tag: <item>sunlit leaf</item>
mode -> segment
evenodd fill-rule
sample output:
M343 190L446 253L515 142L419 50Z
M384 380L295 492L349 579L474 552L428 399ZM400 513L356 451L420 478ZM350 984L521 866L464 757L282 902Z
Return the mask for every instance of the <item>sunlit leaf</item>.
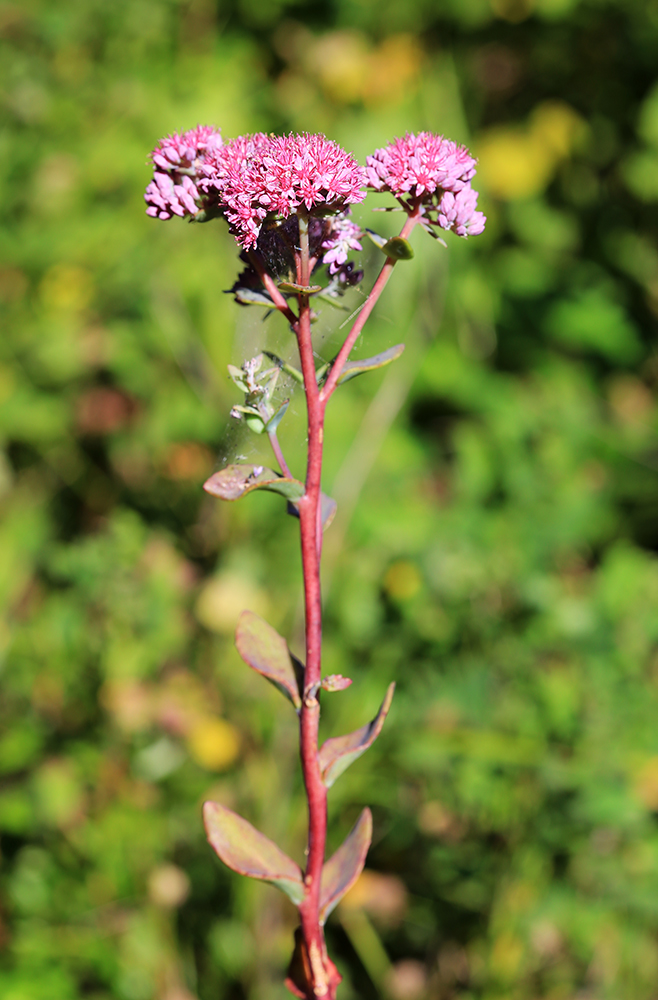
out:
M372 815L369 808L365 808L347 838L329 860L324 864L321 879L320 918L323 924L332 910L355 883L363 869L372 837Z
M414 256L414 251L408 240L400 236L395 236L387 241L381 249L387 256L395 260L411 260Z
M307 286L291 282L282 281L278 283L279 289L285 292L310 295L321 291L323 287L319 285Z
M383 249L383 248L387 242L387 238L381 235L372 229L366 228L365 231L366 234L370 239L379 249Z
M285 892L297 906L304 899L304 886L301 872L297 864L291 859L272 841L253 827L249 822L231 810L217 803L209 801L204 803L203 814L208 841L224 864L239 874L270 882Z
M234 464L228 466L211 476L204 484L204 490L214 496L227 501L235 501L253 490L262 489L277 493L292 501L303 497L305 490L304 484L297 480L280 476L272 470L262 466Z
M338 384L344 383L361 374L378 369L387 365L401 356L405 348L405 344L399 344L377 355L370 358L357 360L348 360L343 367L338 379Z
M388 239L370 229L366 229L365 231L371 240L386 256L396 260L408 260L414 258L414 251L409 242L404 237L396 236Z
M337 778L360 756L371 746L381 731L387 714L390 708L395 688L395 683L390 683L385 698L376 717L368 724L349 734L329 739L323 744L319 752L319 761L323 782L327 788L331 787Z
M244 662L270 681L292 702L297 710L301 707L300 693L303 687L303 666L291 653L284 638L278 634L274 628L253 612L248 610L242 612L238 621L235 640L237 649Z

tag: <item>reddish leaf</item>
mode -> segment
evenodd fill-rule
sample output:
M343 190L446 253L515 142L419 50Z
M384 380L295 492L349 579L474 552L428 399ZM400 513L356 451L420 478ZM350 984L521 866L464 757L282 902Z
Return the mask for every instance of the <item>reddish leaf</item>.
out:
M234 501L254 490L263 489L278 493L291 501L297 500L304 495L305 489L304 484L297 480L280 476L271 469L261 466L233 464L217 472L204 483L204 490L214 496L227 501Z
M321 884L320 919L323 925L329 914L357 880L363 869L372 837L372 815L369 808L365 808L348 836L341 846L323 866Z
M300 689L303 685L303 666L291 653L285 640L266 622L252 611L243 611L238 621L235 640L237 649L241 657L245 662L277 687L285 696L289 698L298 711L301 707Z
M346 770L348 766L368 749L379 735L390 707L396 684L391 682L384 700L376 717L371 722L352 733L325 741L319 752L319 761L323 782L327 788L331 787L337 778Z
M321 688L329 692L344 690L352 684L352 678L347 678L339 674L334 674L330 675L326 675L321 681Z
M258 831L246 820L222 805L208 801L203 806L204 823L209 843L223 862L234 871L240 874L272 883L282 890L297 906L303 899L305 893L301 870L275 843Z

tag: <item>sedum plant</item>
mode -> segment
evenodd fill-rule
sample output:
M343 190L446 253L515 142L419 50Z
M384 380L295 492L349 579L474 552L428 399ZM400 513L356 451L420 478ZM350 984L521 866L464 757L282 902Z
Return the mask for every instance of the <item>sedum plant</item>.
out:
M365 168L337 144L321 135L245 135L225 142L216 128L202 126L162 139L151 155L155 175L146 190L147 214L166 221L176 215L200 223L224 217L240 249L243 268L231 290L237 302L280 312L297 341L299 368L265 351L228 372L244 398L230 414L270 441L274 465L231 464L215 473L205 484L206 491L221 500L234 501L256 490L269 490L285 498L288 512L299 518L305 607L305 663L292 654L285 639L255 613L245 609L237 623L236 646L244 662L281 690L298 715L301 764L308 806L308 838L304 870L271 840L230 809L211 801L204 804L204 821L209 842L222 861L235 872L277 885L298 907L300 922L285 985L302 1000L334 1000L341 977L327 953L323 928L328 915L361 874L372 837L372 816L366 807L341 847L326 861L327 791L345 769L370 747L380 733L392 701L394 685L390 685L376 718L353 733L319 742L320 693L344 690L352 681L340 675L322 676L322 605L320 577L323 532L333 519L336 504L321 491L325 412L337 388L358 375L390 363L404 350L399 344L372 358L351 360L351 352L398 261L414 257L408 238L417 225L438 240L443 230L463 237L482 233L486 218L477 209L477 192L471 187L476 162L466 148L432 133L408 134L367 156ZM360 284L364 276L350 258L366 234L383 253L382 266L334 359L316 368L311 327L321 302L339 306L347 289ZM276 433L289 402L276 403L275 390L282 371L303 386L306 400L307 448L305 476L297 479L286 462ZM362 228L351 218L351 206L364 200L367 189L390 195L405 218L399 235L389 239Z

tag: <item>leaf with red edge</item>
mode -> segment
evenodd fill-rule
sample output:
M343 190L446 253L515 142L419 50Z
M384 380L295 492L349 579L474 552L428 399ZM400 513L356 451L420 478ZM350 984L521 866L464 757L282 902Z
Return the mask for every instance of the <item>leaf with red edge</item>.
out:
M385 698L376 717L371 722L352 733L342 736L329 739L323 744L319 752L319 761L323 782L327 788L331 787L337 778L346 770L349 765L366 751L372 744L380 733L391 704L396 683L390 683Z
M361 374L375 370L385 366L400 357L405 348L405 344L399 344L373 357L365 359L349 360L345 363L338 378L338 384L343 384Z
M235 872L250 877L270 882L282 890L298 906L306 895L301 871L296 863L291 859L272 841L253 827L250 823L231 810L217 803L209 801L203 805L204 823L209 843L223 862Z
M274 628L253 612L245 610L239 617L235 640L237 649L243 661L259 673L278 688L293 704L298 711L302 707L300 692L303 687L303 666L290 651L284 638L278 634Z
M303 483L295 479L283 477L272 470L263 466L232 464L215 473L204 484L203 489L210 494L226 501L235 501L255 490L262 489L280 494L290 501L296 501L304 495L305 487Z
M372 837L372 815L369 808L365 808L347 838L334 854L323 866L321 881L320 906L320 920L323 925L329 914L357 880L363 869Z

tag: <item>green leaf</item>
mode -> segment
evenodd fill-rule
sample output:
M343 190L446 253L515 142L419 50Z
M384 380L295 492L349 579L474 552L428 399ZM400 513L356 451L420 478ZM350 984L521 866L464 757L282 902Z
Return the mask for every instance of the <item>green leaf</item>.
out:
M338 379L338 384L344 383L361 374L378 369L387 365L401 356L405 348L405 344L399 344L377 355L370 358L358 360L348 360L343 367Z
M371 746L380 733L391 704L395 688L395 683L390 683L385 698L375 719L355 732L339 737L328 739L322 746L319 752L319 761L323 782L327 788L331 787L339 776L359 757Z
M303 483L295 479L284 478L269 468L261 466L233 464L214 474L204 484L203 489L210 494L226 501L234 501L254 490L261 489L277 493L291 501L296 501L304 495L305 487Z
M372 837L372 815L369 808L365 808L348 836L341 846L323 866L321 881L320 906L320 920L323 925L329 914L357 880L363 869Z
M301 707L301 692L303 688L303 665L290 651L284 638L277 633L275 629L253 612L247 610L241 613L237 626L235 641L237 649L243 661L276 686L293 704L298 711Z
M322 291L322 286L318 285L306 286L303 285L285 281L278 282L278 287L281 291L285 292L310 295Z
M408 260L414 258L414 252L412 247L408 240L400 236L394 236L389 240L372 230L366 229L367 234L371 240L386 256L396 260Z
M285 362L277 355L268 351L262 352L279 368L285 372L302 386L304 382L303 373L293 366L286 362Z
M400 236L396 236L387 241L381 249L388 257L397 260L411 260L414 256L414 251L408 240Z
M371 229L367 228L365 232L371 240L379 249L383 249L383 248L388 241L387 238L382 236L375 231Z
M291 400L285 399L279 408L265 425L265 431L268 433L273 433L276 431L281 420L285 414L288 408L290 401Z
M229 290L225 294L233 294L237 302L243 305L254 305L272 309L275 307L273 301L267 292L254 289L239 287L235 291Z
M204 803L203 814L208 841L224 864L239 874L270 882L286 893L295 905L300 905L305 893L301 870L276 844L257 830L246 820L227 808L217 803L209 801Z

